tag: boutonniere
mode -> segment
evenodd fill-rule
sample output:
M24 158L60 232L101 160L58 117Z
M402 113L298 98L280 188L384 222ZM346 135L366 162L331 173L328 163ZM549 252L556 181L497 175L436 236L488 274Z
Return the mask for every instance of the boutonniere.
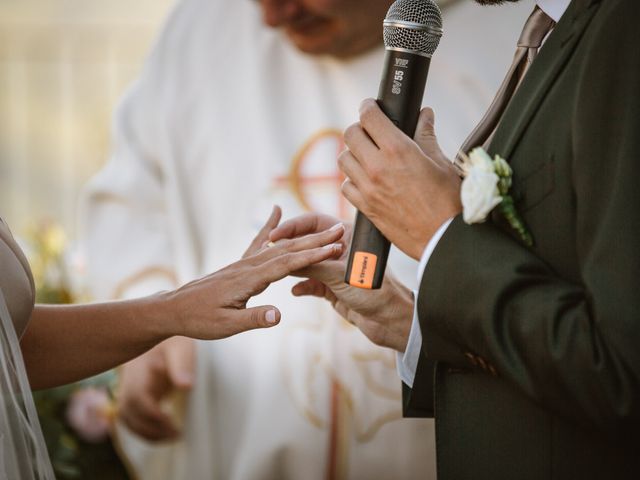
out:
M483 223L494 208L498 208L509 224L518 234L521 240L530 248L533 244L533 238L516 210L513 198L509 192L512 185L512 170L506 160L497 155L492 159L483 148L476 148L467 155L461 155L462 161L459 166L461 170L463 178L461 189L461 199L463 207L463 219L468 224Z

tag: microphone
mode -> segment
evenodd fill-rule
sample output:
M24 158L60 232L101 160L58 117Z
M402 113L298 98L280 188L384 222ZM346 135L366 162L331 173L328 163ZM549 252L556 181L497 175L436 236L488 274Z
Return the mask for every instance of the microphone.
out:
M383 33L386 55L377 101L383 111L397 127L410 137L414 136L422 103L431 58L438 46L443 33L441 13L439 8L433 0L398 0L391 5L383 24ZM344 282L355 287L366 289L379 289L382 284L390 247L390 243L368 218L358 210L356 217Z

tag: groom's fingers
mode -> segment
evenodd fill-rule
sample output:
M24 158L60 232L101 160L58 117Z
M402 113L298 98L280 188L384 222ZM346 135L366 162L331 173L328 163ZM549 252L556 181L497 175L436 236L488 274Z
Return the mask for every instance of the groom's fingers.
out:
M270 216L270 217L254 239L249 247L243 255L242 259L252 255L258 252L269 239L270 232L278 226L282 216L282 211L279 206L275 205Z
M308 279L298 283L292 289L292 294L299 297L302 296L313 296L321 298L324 298L326 294L326 286L322 283L316 280L312 279Z
M295 296L313 296L326 299L330 302L339 315L340 315L345 319L348 314L348 310L342 302L339 302L333 291L321 282L313 279L308 279L298 283L292 289L292 294Z
M287 221L273 230L269 235L269 239L273 242L287 238L293 238L317 232L319 228L319 217L314 214L306 214Z
M348 179L343 182L341 189L344 196L347 200L359 210L366 214L369 212L368 204L366 203L363 195L361 192L351 180Z
M389 149L395 149L401 144L405 142L405 136L391 120L383 112L377 102L370 98L365 100L361 103L359 111L360 115L360 124L370 139L369 141L382 150ZM347 147L353 149L354 146L346 142ZM374 159L370 155L369 159ZM359 141L363 141L360 137Z

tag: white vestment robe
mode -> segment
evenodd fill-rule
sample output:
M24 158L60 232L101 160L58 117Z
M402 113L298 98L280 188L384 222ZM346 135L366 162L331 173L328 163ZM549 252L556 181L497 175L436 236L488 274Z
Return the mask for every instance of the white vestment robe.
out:
M307 56L296 50L281 32L263 26L256 1L186 0L176 5L140 76L125 97L115 117L113 151L110 161L88 186L83 207L90 281L97 300L137 296L173 287L237 261L275 204L281 205L287 218L313 209L352 220L354 213L340 193L341 178L335 159L343 147L341 131L356 120L360 100L376 95L385 51L380 48L350 60ZM143 480L435 479L434 429L432 420L401 419L401 384L396 374L394 352L372 345L359 331L338 318L327 304L315 299L296 299L289 292L295 280L285 280L271 287L251 304L274 304L282 310L282 323L276 328L246 333L226 340L199 344L195 387L186 400L183 438L175 444L151 447L120 428L122 447ZM464 0L444 10L445 35L432 63L424 102L436 110L436 129L443 148L451 157L487 107L511 60L518 33L531 5L487 10ZM416 263L394 250L389 267L413 287Z

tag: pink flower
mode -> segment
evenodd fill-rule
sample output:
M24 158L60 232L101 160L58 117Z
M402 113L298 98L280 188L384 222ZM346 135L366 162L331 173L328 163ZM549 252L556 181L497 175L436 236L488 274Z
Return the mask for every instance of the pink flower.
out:
M80 438L91 443L98 443L107 438L112 416L112 407L111 402L107 393L104 389L99 389L91 387L79 390L72 394L68 406L66 414L69 425L76 431Z

